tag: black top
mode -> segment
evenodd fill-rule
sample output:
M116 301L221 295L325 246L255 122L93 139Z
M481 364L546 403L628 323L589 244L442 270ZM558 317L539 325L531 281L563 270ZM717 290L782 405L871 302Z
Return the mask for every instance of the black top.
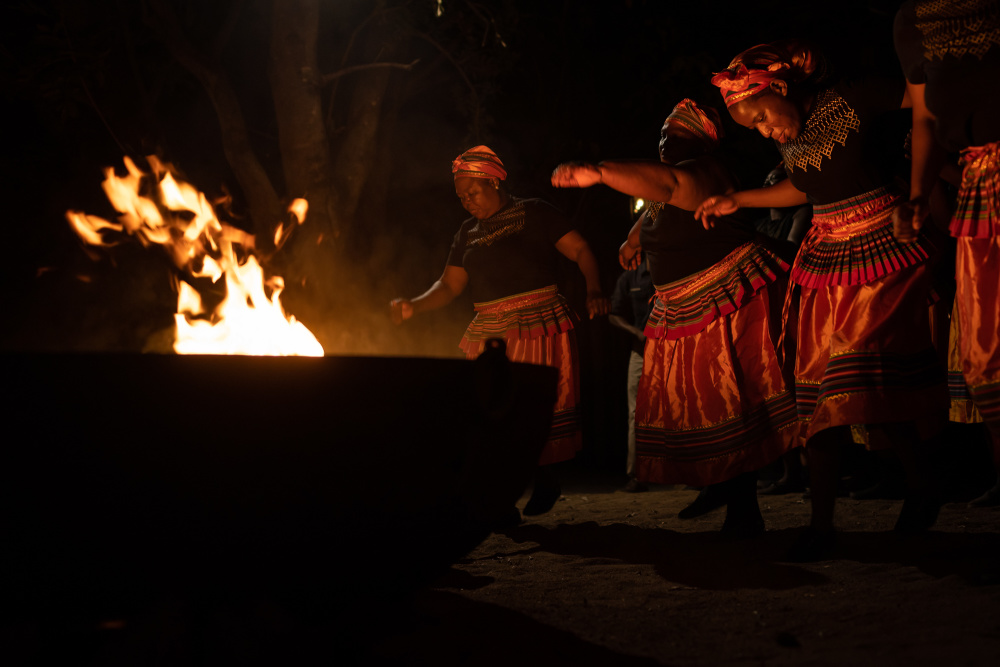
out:
M734 250L754 238L755 234L750 216L741 209L734 215L720 218L712 229L706 231L701 222L695 218L693 213L668 205L664 205L657 215L645 215L640 233L640 241L644 255L647 259L654 284L662 286L711 267ZM714 154L704 158L719 161L725 168L730 169L723 157Z
M905 178L909 171L904 148L907 133L912 124L912 113L901 108L905 90L904 78L872 77L855 81L843 81L818 93L797 139L778 145L790 180L814 204L826 204L861 195Z
M997 85L1000 74L1000 10L995 0L963 4L974 14L972 22L960 17L940 17L923 8L928 4L908 0L896 14L894 28L895 48L907 80L914 84L925 84L925 101L929 111L937 118L936 133L938 140L947 151L954 152L966 147L1000 141L1000 90ZM978 27L975 31L968 28L970 24Z
M447 264L464 268L468 272L470 293L475 303L486 302L556 284L558 277L559 257L554 244L574 227L553 205L539 199L519 199L511 197L509 203L494 215L484 220L467 219L454 237Z
M754 231L742 212L719 219L711 230L705 230L700 221L695 218L693 212L666 205L655 217L645 217L641 228L640 239L643 252L647 259L654 284L662 286L711 267L740 246L754 238Z

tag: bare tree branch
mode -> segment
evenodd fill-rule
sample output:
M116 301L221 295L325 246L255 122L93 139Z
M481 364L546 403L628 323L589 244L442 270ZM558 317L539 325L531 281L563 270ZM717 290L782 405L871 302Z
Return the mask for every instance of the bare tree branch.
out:
M402 63L371 63L343 68L335 72L322 75L321 80L324 85L333 81L343 76L365 70L380 68L393 68L407 70L411 70L420 61L417 59L408 64Z

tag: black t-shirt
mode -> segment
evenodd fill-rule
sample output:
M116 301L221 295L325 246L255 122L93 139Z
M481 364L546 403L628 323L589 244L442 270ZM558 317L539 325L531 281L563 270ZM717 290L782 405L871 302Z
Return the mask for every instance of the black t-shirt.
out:
M937 118L936 138L947 151L955 152L966 147L1000 141L1000 89L996 86L1000 75L1000 19L995 1L979 3L979 12L973 10L974 20L942 19L921 11L918 17L917 2L908 0L897 13L894 26L894 44L906 79L913 84L924 84L925 102L930 112ZM979 29L973 33L967 25L976 25Z
M464 268L468 272L470 293L475 303L486 302L556 284L558 279L559 258L555 243L574 228L569 220L550 204L540 199L519 199L511 197L509 204L486 220L467 219L454 237L447 264Z
M778 145L790 180L814 204L826 204L857 196L906 178L909 172L904 149L907 132L912 124L912 113L900 108L905 92L904 78L871 77L854 81L843 81L818 93L800 134L795 140Z
M755 237L749 216L741 210L735 215L719 219L711 230L705 230L701 222L695 218L693 212L684 210L665 204L657 215L644 217L640 237L643 253L649 263L649 270L655 285L662 286L711 267L734 250Z

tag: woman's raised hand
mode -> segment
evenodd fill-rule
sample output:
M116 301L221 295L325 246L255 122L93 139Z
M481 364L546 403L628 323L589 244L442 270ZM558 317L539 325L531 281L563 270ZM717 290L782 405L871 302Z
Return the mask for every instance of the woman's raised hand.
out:
M413 316L413 307L409 299L397 298L390 301L390 317L395 324L399 324Z
M578 162L568 162L558 165L552 172L551 181L552 185L559 188L576 187L580 188L589 187L602 182L602 174L599 167L590 163Z
M700 220L706 230L711 229L719 218L733 213L739 209L739 205L733 197L729 196L712 196L703 201L694 212L695 217Z
M636 268L641 262L641 255L642 251L641 246L631 246L628 239L619 248L619 262L623 269L628 270Z

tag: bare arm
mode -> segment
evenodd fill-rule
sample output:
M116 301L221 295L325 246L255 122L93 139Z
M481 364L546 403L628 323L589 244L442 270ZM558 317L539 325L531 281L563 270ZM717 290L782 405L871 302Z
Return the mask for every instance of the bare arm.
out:
M601 288L597 262L588 244L577 231L570 231L558 240L555 245L558 251L577 264L585 279L587 288L587 306L590 319L598 315L606 315L610 309L610 305Z
M925 84L918 85L907 82L907 98L904 98L904 106L908 101L912 106L913 115L911 169L911 189L909 201L897 207L893 213L894 232L899 241L913 241L929 213L928 200L944 164L946 153L936 141L934 133L936 118L926 107L925 98Z
M642 262L641 233L641 228L644 220L649 212L647 208L637 220L629 232L625 242L620 246L619 253L619 262L622 267L627 270L637 267Z
M795 187L788 178L774 185L762 188L736 192L730 195L709 197L700 204L695 211L695 216L700 220L706 229L712 227L717 219L723 216L731 214L741 208L782 208L802 205L808 203L806 195Z
M614 161L603 161L596 165L588 163L562 163L552 173L552 185L556 187L589 187L596 184L603 184L625 194L650 200L663 202L685 210L692 210L709 195L726 192L730 185L727 178L711 161L693 160L674 165L651 161Z
M398 324L418 313L436 309L446 306L463 292L468 282L468 274L464 268L448 265L441 276L427 291L411 300L403 298L394 299L390 302L391 316L393 321Z

